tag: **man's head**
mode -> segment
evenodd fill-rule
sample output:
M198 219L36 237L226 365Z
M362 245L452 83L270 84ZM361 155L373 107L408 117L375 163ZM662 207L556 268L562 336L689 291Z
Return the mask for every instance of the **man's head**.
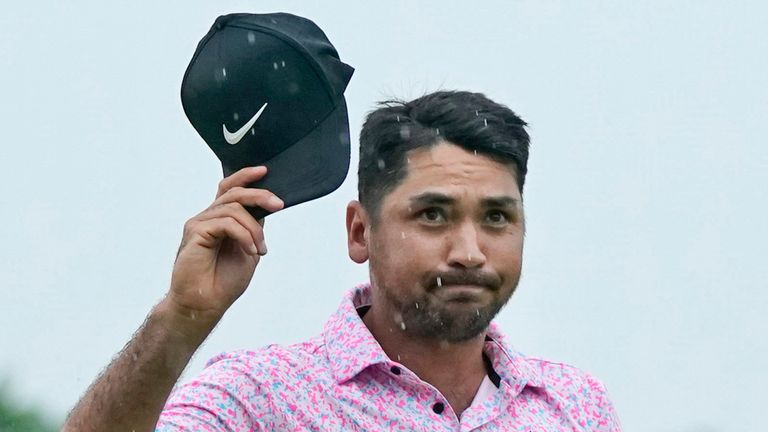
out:
M527 124L510 109L491 100L479 93L448 91L440 91L423 96L410 102L398 101L386 101L369 114L360 134L360 159L358 171L358 186L359 200L377 222L379 207L384 196L400 183L407 174L407 153L418 148L429 148L444 140L510 166L514 171L521 194L527 169L529 137L524 128Z
M459 92L436 92L410 102L386 102L368 116L361 133L359 180L360 202L350 202L347 214L350 257L357 262L369 261L374 300L370 313L384 314L394 327L420 338L460 342L479 335L507 301L516 287L520 274L524 228L522 190L526 172L529 139L522 120L509 109L475 93Z

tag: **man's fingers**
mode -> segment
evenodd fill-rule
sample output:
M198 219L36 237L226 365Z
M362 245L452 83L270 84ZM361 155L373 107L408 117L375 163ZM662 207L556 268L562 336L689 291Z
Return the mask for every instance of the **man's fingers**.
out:
M235 202L242 204L244 206L257 206L269 211L274 212L283 208L284 202L272 192L264 189L257 189L241 187L237 186L230 189L216 199L211 206L211 208L220 205Z
M268 169L264 166L259 166L255 167L246 167L230 175L219 182L218 189L216 197L218 198L229 190L234 187L242 187L260 179L266 175Z
M251 255L263 255L262 251L259 251L253 240L251 233L244 227L233 217L220 217L215 219L191 221L189 228L191 235L199 237L205 246L210 247L215 247L219 243L226 238L231 238L247 253Z
M242 205L236 202L228 202L230 203L221 204L208 209L197 216L194 219L198 221L206 221L215 219L228 218L234 219L238 224L248 231L251 238L251 243L256 246L259 254L263 255L267 253L267 249L265 241L262 227L245 209Z

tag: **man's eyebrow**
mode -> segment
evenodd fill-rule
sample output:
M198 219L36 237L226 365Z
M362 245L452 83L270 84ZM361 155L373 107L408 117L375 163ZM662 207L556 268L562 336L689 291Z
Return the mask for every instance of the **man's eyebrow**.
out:
M456 199L448 195L435 192L425 192L410 198L411 205L452 205L456 203ZM519 206L520 200L511 196L504 195L502 196L494 196L483 198L481 201L481 205L486 208L491 207L496 208L515 207Z
M456 199L449 196L441 193L431 192L425 192L410 198L411 205L451 205L455 203Z
M493 197L484 198L481 202L482 206L487 207L503 208L504 207L518 207L520 203L519 199L509 196L497 196Z

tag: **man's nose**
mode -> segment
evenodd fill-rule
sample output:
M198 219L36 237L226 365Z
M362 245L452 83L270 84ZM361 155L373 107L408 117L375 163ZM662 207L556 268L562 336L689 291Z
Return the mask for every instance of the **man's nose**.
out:
M452 266L459 266L467 268L482 267L486 261L486 257L482 251L477 228L473 222L466 222L457 226L455 230L450 234L448 264Z

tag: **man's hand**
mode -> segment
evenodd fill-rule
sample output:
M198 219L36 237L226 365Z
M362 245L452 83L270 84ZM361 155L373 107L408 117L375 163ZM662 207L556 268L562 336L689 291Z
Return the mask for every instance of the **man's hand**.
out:
M283 208L284 203L269 191L243 187L267 174L264 166L243 169L220 182L216 199L211 206L187 222L174 267L170 292L152 311L132 339L91 386L71 412L62 429L67 432L114 431L132 431L141 432L154 430L164 404L173 386L194 353L229 307L245 290L262 255L266 253L263 231L263 220L257 222L243 206L258 206L270 211L276 211Z
M263 229L264 219L256 221L243 206L257 206L272 212L282 209L285 203L268 190L248 188L244 186L265 176L267 172L266 166L244 168L219 182L216 200L205 210L186 222L182 240L174 266L170 290L164 301L168 306L186 317L206 321L218 321L225 312L243 293L249 284L260 258L267 253Z

